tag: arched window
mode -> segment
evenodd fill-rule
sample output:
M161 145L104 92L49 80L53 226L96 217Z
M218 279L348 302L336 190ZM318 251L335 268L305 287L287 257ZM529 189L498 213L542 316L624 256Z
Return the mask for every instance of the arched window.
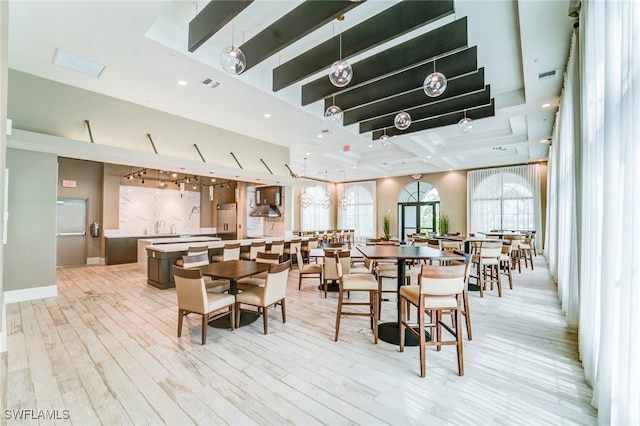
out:
M425 182L415 181L408 184L403 188L398 196L398 233L400 238L403 239L409 234L422 233L435 233L439 228L439 194L436 188Z
M416 181L408 184L403 188L398 197L398 203L416 202L439 201L439 195L437 189L430 184L425 182L420 182Z
M314 187L310 187L305 190L312 197L312 201L310 205L305 207L301 205L301 231L316 231L327 230L331 228L331 209L324 206L322 200L326 193L323 184L319 183Z
M532 230L539 229L540 204L539 185L539 173L537 165L473 171L468 173L469 215L469 232L487 232L495 229L502 230Z
M341 229L351 229L355 230L355 237L356 241L361 242L366 241L366 238L376 236L375 229L375 203L376 181L350 183L338 185L338 194L344 194L348 201L347 208L338 207L338 227Z

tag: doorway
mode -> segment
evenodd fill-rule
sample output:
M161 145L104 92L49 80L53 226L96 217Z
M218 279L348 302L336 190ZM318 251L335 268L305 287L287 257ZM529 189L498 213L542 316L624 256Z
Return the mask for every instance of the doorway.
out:
M429 201L427 202L398 203L399 233L401 240L405 241L407 234L426 233L436 233L437 219L439 217L440 201Z
M58 198L57 203L57 227L56 266L63 266L82 265L86 264L86 238L87 210L87 199L63 198Z

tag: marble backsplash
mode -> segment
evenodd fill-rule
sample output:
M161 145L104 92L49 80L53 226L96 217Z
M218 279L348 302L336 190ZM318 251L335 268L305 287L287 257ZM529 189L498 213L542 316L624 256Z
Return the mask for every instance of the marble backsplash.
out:
M149 188L121 185L119 199L119 231L123 234L151 235L172 233L176 234L196 232L200 229L200 196L199 192L186 191L181 195L179 190L169 189Z

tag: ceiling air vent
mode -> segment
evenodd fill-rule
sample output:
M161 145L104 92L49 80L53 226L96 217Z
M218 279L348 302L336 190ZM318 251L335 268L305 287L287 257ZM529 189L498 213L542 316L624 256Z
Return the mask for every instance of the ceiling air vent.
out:
M207 78L202 81L202 84L206 85L206 86L211 88L215 88L220 85L220 82L212 80L213 79Z
M555 78L557 74L558 70L556 69L550 71L539 73L538 76L538 80L543 80Z

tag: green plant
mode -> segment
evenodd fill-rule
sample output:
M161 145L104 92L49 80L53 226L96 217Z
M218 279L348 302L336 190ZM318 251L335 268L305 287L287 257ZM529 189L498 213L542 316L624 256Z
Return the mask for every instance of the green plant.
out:
M384 215L383 220L383 232L385 237L389 237L390 235L390 216L388 213Z
M440 235L445 235L449 233L449 218L447 214L441 214L439 220L440 231Z

